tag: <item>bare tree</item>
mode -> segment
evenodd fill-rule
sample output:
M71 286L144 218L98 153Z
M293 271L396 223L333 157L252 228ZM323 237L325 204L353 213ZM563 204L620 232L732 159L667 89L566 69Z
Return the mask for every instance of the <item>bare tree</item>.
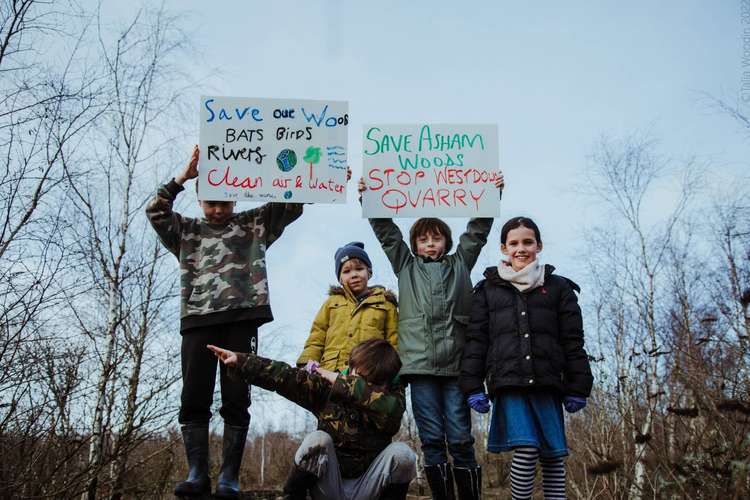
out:
M646 481L646 455L648 443L652 438L658 410L665 395L662 385L665 329L659 318L658 308L669 252L675 238L677 226L693 193L697 181L690 161L684 168L685 173L673 207L665 219L652 218L646 204L653 203L648 196L668 168L668 162L657 154L655 140L636 134L619 141L604 138L600 140L591 159L589 186L594 195L609 208L614 219L610 219L609 229L600 229L595 241L613 241L618 246L605 245L599 267L592 266L596 275L602 271L604 289L596 289L598 309L605 319L600 325L613 334L607 336L615 339L614 346L618 393L618 408L621 412L622 426L629 426L633 444L633 477L630 496L637 497L643 492Z
M750 138L750 105L747 100L746 102L739 93L734 99L720 98L715 96L707 92L700 92L699 95L703 104L709 109L728 116L743 130L748 138Z
M750 245L746 191L726 189L706 207L699 206L692 161L682 168L682 182L658 185L664 179L673 179L669 161L659 158L654 140L636 134L621 141L601 140L594 153L589 187L606 208L606 225L597 226L588 233L589 294L586 303L595 342L590 347L597 383L594 409L571 418L571 434L578 436L571 466L571 486L579 498L632 498L672 496L684 497L733 495L738 498L750 492L747 433L750 429L747 366L747 289L750 284ZM662 196L670 201L653 199L658 186Z
M0 434L18 459L0 489L15 494L36 494L40 488L32 482L46 451L30 444L50 438L50 446L68 441L60 438L74 432L70 420L71 392L80 379L78 370L70 361L75 360L54 335L55 313L66 295L79 293L74 282L69 280L68 249L62 242L69 224L58 208L64 196L65 180L62 164L65 155L74 155L81 139L107 106L101 101L102 83L95 67L85 63L80 44L89 32L86 22L72 4L56 10L48 1L4 1L0 7L0 156L3 167L0 177ZM46 51L54 42L56 58L49 58ZM52 466L45 473L60 469Z
M92 168L85 181L71 178L71 192L78 216L85 223L78 226L79 256L91 271L90 278L93 289L100 295L107 309L100 315L77 314L81 328L99 348L95 364L98 375L95 385L88 460L90 471L84 498L96 499L101 473L110 459L114 461L111 471L112 498L121 498L128 455L146 436L138 434L149 420L165 416L163 411L147 415L145 408L154 403L176 380L174 373L158 377L158 370L148 374L150 385L143 394L147 343L158 333L159 318L164 316L164 304L173 300L173 274L164 275L160 261L167 257L145 225L141 209L151 193L138 183L139 177L158 160L164 161L164 146L172 139L160 133L179 97L179 90L170 83L170 57L181 48L182 37L170 27L176 25L163 11L140 11L110 46L104 30L100 27L100 46L110 88L110 107L100 122L101 135L95 138L93 160L99 168L96 174ZM81 309L90 305L72 302L72 307ZM155 360L163 364L164 356ZM105 449L111 440L111 450Z
M157 479L156 489L169 484L175 439L163 439L164 428L174 411L171 388L177 378L165 334L171 334L176 317L175 262L165 255L142 215L144 202L152 195L161 165L170 166L175 158L168 153L175 136L183 132L172 117L180 115L181 75L173 65L184 41L177 21L162 10L143 10L120 32L95 13L80 11L75 3L11 1L0 4L2 36L0 42L0 88L0 153L8 164L0 179L0 337L0 451L11 458L12 468L0 467L0 489L6 495L57 498L146 495L144 487L130 480L134 471L160 460L170 464Z

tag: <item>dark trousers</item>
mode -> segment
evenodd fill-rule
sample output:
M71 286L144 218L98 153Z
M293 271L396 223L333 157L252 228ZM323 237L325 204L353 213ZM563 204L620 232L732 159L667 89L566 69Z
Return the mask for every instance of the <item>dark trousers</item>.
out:
M188 329L182 332L181 361L183 383L179 416L179 424L196 423L209 423L216 376L217 357L205 347L209 344L237 352L257 352L257 324L253 321L236 322ZM248 409L251 403L249 386L242 381L229 378L226 366L219 362L220 381L222 404L219 412L226 424L243 427L248 427L250 419Z

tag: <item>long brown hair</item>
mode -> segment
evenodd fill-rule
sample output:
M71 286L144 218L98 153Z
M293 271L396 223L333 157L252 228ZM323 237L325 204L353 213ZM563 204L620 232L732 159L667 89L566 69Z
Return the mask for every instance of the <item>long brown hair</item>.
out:
M530 229L534 232L537 243L541 244L542 242L540 231L536 223L531 218L520 216L522 217L515 217L507 221L502 227L500 235L500 240L503 245L506 243L508 233L512 230L520 227L524 227Z

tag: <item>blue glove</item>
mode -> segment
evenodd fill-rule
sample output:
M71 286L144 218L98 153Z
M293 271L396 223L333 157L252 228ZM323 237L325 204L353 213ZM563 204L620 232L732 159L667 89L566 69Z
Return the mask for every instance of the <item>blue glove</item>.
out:
M485 413L489 412L490 408L490 402L488 398L487 394L482 391L468 396L467 401L470 407L476 411L480 413Z
M568 413L574 413L582 409L586 406L587 402L586 398L575 396L565 396L563 401L563 405L565 409Z
M320 363L317 361L313 360L309 360L303 368L303 370L304 370L311 374L316 373L317 369L320 367Z

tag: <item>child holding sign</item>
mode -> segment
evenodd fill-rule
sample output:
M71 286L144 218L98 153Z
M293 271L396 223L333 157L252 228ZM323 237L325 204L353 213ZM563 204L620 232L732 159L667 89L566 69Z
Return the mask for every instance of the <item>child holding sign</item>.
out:
M266 249L280 237L286 226L302 215L302 205L290 203L268 203L252 210L234 213L235 202L198 201L205 217L199 219L187 218L172 210L174 200L182 190L185 182L198 176L199 149L196 145L184 171L160 188L146 208L147 216L165 247L178 258L181 272L181 356L183 384L179 417L189 468L188 478L174 489L177 496L196 496L210 492L208 456L208 428L216 374L216 358L204 348L209 343L240 351L256 351L258 326L272 320L265 263ZM220 413L224 420L223 459L215 495L220 498L237 498L239 490L238 478L249 422L250 393L246 384L228 379L225 366L220 365L220 378L222 405Z
M336 250L335 256L335 273L342 287L331 287L328 298L321 307L314 321L303 351L297 361L297 365L319 366L330 371L342 371L347 368L350 353L353 347L362 341L374 338L385 339L396 348L398 316L394 294L380 286L369 287L368 282L372 274L372 264L362 242L352 242Z
M486 241L493 222L492 218L471 218L454 254L448 254L452 247L451 230L445 222L434 218L418 219L410 230L410 246L405 243L398 227L390 218L370 219L370 223L387 256L398 279L400 310L398 330L398 346L403 365L400 376L411 385L411 402L425 460L426 476L435 499L454 499L454 475L461 500L478 499L481 493L481 470L476 461L474 453L470 410L458 386L459 366L471 304L471 284L470 273ZM494 185L502 190L504 181L501 173ZM364 179L359 179L359 193L366 191ZM453 465L448 464L447 451L451 454Z
M489 399L484 391L484 382L494 401L487 450L497 453L514 449L511 471L512 498L528 499L532 497L537 459L541 462L544 498L565 498L565 471L563 457L568 454L562 409L572 413L583 408L590 393L593 381L584 342L581 313L575 293L581 289L572 281L553 273L554 266L540 264L537 255L543 249L539 228L530 218L518 217L508 221L501 230L501 252L510 259L485 270L483 279L475 287L472 311L461 365L460 386L474 409L483 413L489 411Z

